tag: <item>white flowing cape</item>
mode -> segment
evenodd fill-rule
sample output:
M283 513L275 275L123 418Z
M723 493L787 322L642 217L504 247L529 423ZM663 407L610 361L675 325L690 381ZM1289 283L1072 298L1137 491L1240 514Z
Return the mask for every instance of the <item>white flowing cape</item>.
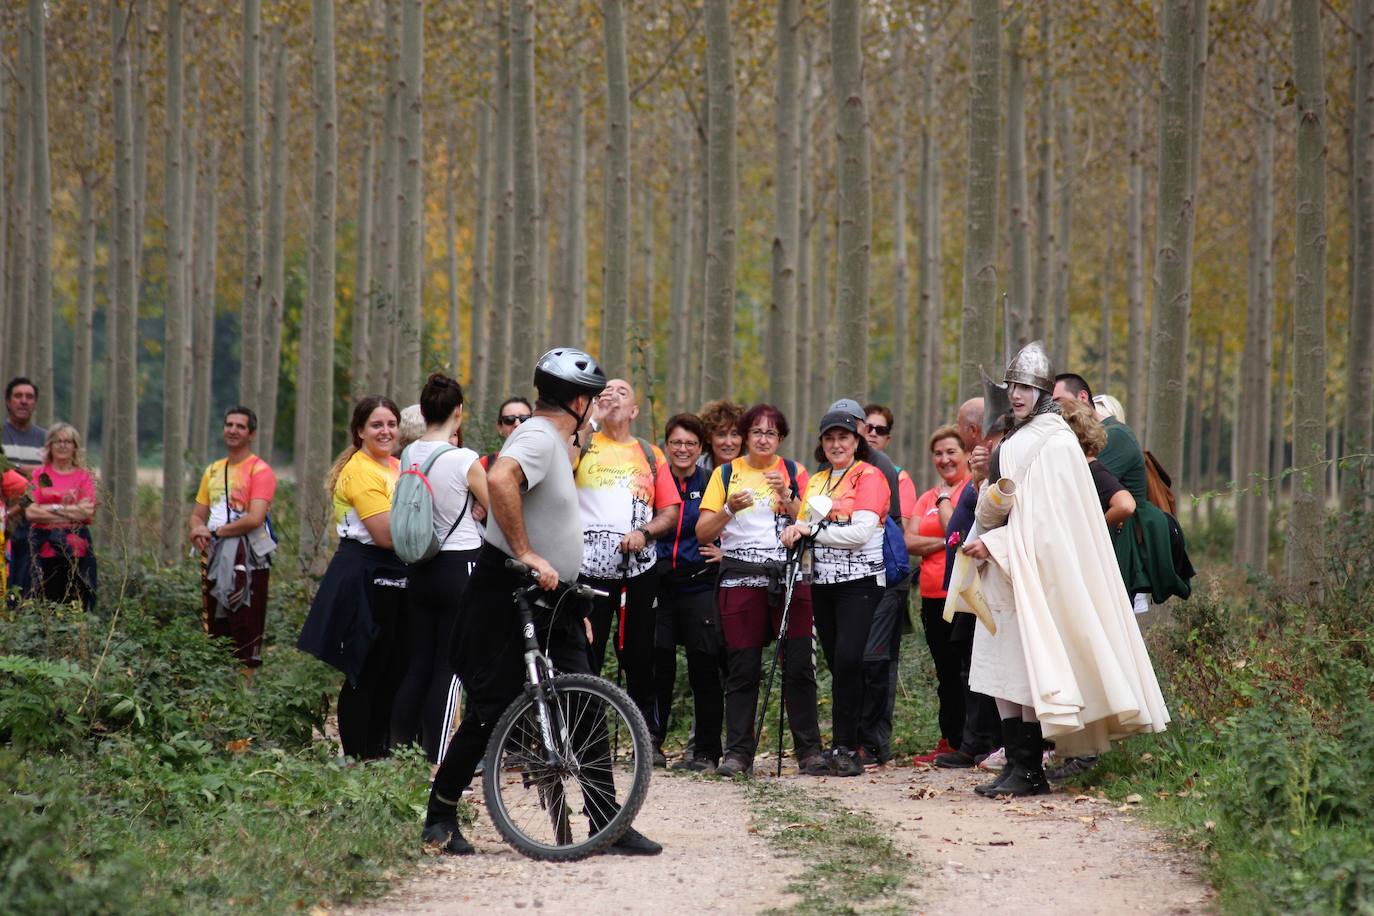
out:
M1035 709L1046 737L1055 740L1059 751L1069 756L1107 751L1110 742L1133 734L1163 731L1170 719L1118 567L1087 462L1074 433L1058 414L1045 414L1035 418L1000 446L1000 475L1017 480L1016 499L1005 526L981 534L993 560L1011 577L1017 620Z

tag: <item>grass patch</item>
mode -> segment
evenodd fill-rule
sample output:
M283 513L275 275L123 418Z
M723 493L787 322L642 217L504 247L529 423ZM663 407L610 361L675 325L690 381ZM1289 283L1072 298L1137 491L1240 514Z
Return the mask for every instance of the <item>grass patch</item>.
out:
M834 800L774 781L750 780L744 784L752 809L755 827L777 852L805 863L803 873L786 888L801 898L788 910L773 911L813 914L884 913L909 913L911 903L902 893L903 885L915 869L914 862L885 836L885 829L864 811L850 811Z

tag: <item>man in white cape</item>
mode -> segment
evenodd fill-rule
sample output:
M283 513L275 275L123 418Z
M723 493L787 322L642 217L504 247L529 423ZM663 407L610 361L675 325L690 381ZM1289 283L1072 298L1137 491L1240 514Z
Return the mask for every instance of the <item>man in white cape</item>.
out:
M969 688L996 698L1009 762L996 780L975 790L986 796L1042 794L1049 791L1041 756L1042 738L1054 739L1059 753L1082 756L1106 750L1112 741L1134 734L1164 731L1169 717L1122 579L1085 455L1051 397L1055 372L1039 341L1026 345L1011 362L1006 375L1016 425L991 456L990 483L979 497L976 527L961 550L980 563L983 592L998 627L993 633L984 624L976 632ZM968 610L952 586L947 610Z

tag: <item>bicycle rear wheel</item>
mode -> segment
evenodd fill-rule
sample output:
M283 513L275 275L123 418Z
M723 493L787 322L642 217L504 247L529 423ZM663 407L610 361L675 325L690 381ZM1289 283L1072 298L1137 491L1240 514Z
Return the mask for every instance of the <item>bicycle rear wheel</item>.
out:
M640 711L626 693L606 680L591 675L573 674L554 677L546 685L555 742L554 764L545 750L536 701L524 693L510 705L495 726L487 750L483 784L487 811L500 834L525 856L546 861L570 861L592 855L619 839L628 829L647 795L652 765L649 733Z

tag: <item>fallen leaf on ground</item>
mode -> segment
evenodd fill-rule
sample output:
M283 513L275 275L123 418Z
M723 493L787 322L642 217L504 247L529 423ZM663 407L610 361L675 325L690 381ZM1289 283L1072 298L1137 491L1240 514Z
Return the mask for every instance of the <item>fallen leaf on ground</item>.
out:
M1137 804L1141 803L1143 799L1141 795L1136 793L1133 793L1125 797L1125 803L1128 805Z

